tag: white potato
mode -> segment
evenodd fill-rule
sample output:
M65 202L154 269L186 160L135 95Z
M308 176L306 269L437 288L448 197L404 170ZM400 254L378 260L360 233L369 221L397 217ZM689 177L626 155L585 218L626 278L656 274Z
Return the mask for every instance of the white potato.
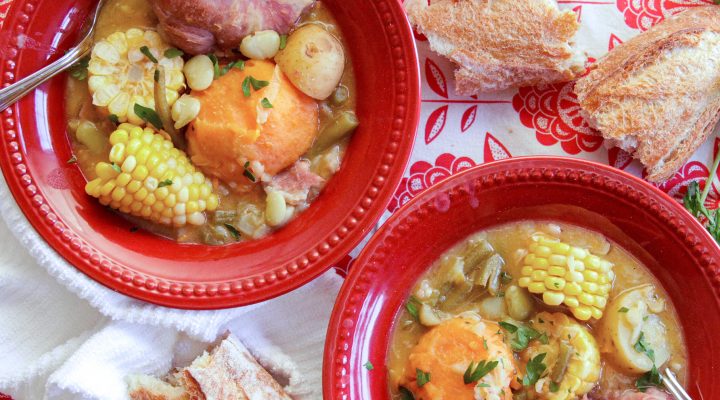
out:
M275 59L282 71L297 88L314 99L323 100L329 97L338 85L342 77L345 64L345 57L342 45L335 37L319 25L315 24L308 24L299 28L289 36L286 47L278 53Z
M654 364L659 368L669 359L670 355L666 335L666 329L657 313L662 312L665 306L664 301L656 294L654 286L648 284L629 289L621 293L608 305L600 327L602 352L628 373L637 374L650 371ZM644 345L653 352L653 360L648 356L646 351L637 351L638 343L641 337Z
M245 37L241 42L239 49L244 56L251 59L261 60L273 58L279 50L281 38L277 32L270 30L266 30L264 31L259 31Z

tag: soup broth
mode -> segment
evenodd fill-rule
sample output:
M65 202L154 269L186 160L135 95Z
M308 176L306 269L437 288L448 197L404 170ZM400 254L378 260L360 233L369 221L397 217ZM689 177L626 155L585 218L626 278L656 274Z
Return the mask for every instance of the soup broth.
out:
M686 379L687 355L682 332L672 303L660 284L640 262L625 250L598 233L570 225L551 222L526 221L502 226L477 233L443 255L416 284L405 308L397 318L387 361L391 395L397 399L413 398L426 400L447 399L575 399L587 394L590 399L619 399L639 389L655 391L651 368L670 367L683 383ZM589 319L582 301L575 309L565 303L557 304L556 294L563 293L568 304L572 304L568 267L586 275L584 290L602 294L603 279L588 266L596 261L612 264L608 281L607 301L597 299L588 303L602 309L602 317L597 313ZM499 361L482 379L469 382L464 379L477 363ZM477 337L469 338L470 334L453 325L454 321L472 325ZM632 333L621 332L631 316L635 319ZM589 255L582 269L578 263L583 252ZM557 248L577 258L561 256L551 249ZM566 348L574 348L575 357L562 353ZM618 340L628 341L621 351ZM569 337L557 337L558 331ZM577 384L565 384L574 378ZM551 262L537 262L540 257Z
M233 184L211 177L213 188L219 199L217 210L205 212L206 218L202 225L192 225L162 224L120 212L137 227L180 242L220 245L263 237L288 221L308 207L319 194L324 186L340 167L350 139L348 134L330 142L321 139L324 131L345 115L354 114L356 99L355 79L349 54L345 53L345 65L342 77L336 93L326 100L318 101L319 119L317 123L319 135L313 146L298 161L309 164L309 172L317 176L321 183L312 186L305 197L293 204L288 203L285 212L287 217L283 223L271 225L267 221L268 196L262 184L247 185L239 189ZM93 105L93 97L88 86L88 80L68 78L65 100L69 136L74 156L72 161L77 163L87 180L91 181L98 177L96 167L98 163L108 162L108 154L112 148L108 139L118 125L109 120L107 112ZM143 0L110 0L101 12L97 28L97 38L104 38L116 32L124 32L132 28L154 31L159 23L151 7L151 2ZM329 10L319 1L302 16L296 27L312 23L320 25L346 47L342 32Z

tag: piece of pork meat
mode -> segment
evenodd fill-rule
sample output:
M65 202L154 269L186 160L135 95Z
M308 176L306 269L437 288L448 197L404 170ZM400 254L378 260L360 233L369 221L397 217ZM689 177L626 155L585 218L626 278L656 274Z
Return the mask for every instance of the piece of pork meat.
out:
M307 201L310 190L314 188L320 188L324 182L321 177L310 171L310 162L306 160L301 159L288 169L273 177L271 182L266 188L266 192L276 191L282 194L288 204L293 205L300 205Z
M258 30L274 30L281 34L287 34L299 18L303 11L313 4L315 0L153 0L153 9L159 20L161 29L172 44L190 55L206 54L216 50L227 50L238 47L244 37Z

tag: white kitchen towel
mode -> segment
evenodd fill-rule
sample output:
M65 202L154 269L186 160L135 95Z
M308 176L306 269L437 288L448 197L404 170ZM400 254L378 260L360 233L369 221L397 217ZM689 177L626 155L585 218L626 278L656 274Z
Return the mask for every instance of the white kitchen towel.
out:
M41 240L14 203L5 183L0 181L0 205L4 222L0 224L0 392L9 394L17 400L63 399L127 400L124 377L131 373L164 374L172 367L186 365L227 329L241 338L264 366L288 385L287 390L299 399L318 400L322 398L321 389L322 356L325 334L332 307L342 281L332 270L299 290L274 300L248 307L217 311L185 311L155 306L119 295L92 281L69 265Z

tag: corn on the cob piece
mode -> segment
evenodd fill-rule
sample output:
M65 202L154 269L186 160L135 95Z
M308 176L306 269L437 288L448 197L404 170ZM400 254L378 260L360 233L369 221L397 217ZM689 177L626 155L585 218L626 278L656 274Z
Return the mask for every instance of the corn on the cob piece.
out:
M544 363L549 373L547 377L541 378L533 388L539 399L548 400L568 400L580 398L594 387L600 376L601 368L600 354L596 341L588 329L561 313L555 313L541 312L533 320L532 327L538 331L546 334L548 338L546 345L540 341L533 341L523 355L524 360L528 360L540 354L546 353Z
M88 194L99 199L101 203L122 212L167 225L182 226L187 224L201 225L206 222L205 211L214 211L218 205L218 196L214 194L211 182L191 164L185 153L173 147L172 142L160 133L156 133L150 128L143 128L123 122L110 136L111 149L109 155L109 162L101 162L96 165L97 178L89 182L85 189Z
M141 49L145 46L155 59L165 70L166 97L169 106L173 105L179 96L179 91L185 87L185 79L182 71L184 62L182 57L167 58L164 54L169 47L161 38L157 32L133 28L125 32L116 32L97 42L92 51L88 67L89 76L88 83L93 99L93 104L106 109L108 113L116 115L120 122L129 122L136 125L141 125L145 123L134 111L135 103L154 110L155 104L153 88L156 65Z
M532 293L540 295L545 303L552 306L566 305L578 320L586 321L591 318L600 319L607 303L614 276L612 263L597 256L591 254L588 250L570 245L541 234L533 236L533 241L530 245L528 255L524 258L519 285L527 289Z

